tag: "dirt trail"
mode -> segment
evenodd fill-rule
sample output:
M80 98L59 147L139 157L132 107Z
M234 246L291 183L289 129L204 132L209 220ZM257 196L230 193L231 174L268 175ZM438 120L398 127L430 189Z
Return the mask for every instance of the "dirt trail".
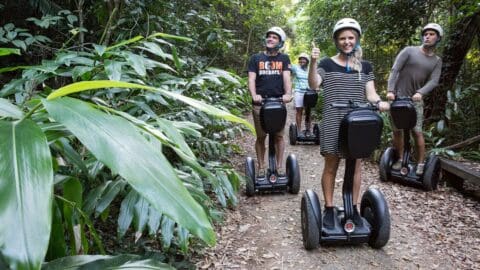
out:
M364 161L362 174L362 192L370 186L375 185L383 192L388 202L391 215L391 237L386 246L379 250L372 249L366 244L351 246L322 246L312 251L305 251L302 241L300 218L300 200L305 189L314 189L322 200L320 178L323 167L323 159L317 145L302 145L290 146L287 141L286 154L292 153L297 156L301 170L301 188L298 196L287 193L263 194L248 198L242 189L238 207L227 212L224 223L217 230L218 243L216 247L205 251L205 257L196 264L199 269L480 269L480 205L478 201L465 197L450 187L440 186L438 191L428 192L397 184L379 182L377 165ZM245 156L256 156L253 146L254 138L249 134L237 142L244 148L244 155L238 156L234 161L239 171L244 172ZM335 205L342 205L341 192L344 166L342 161L336 181L335 194ZM294 118L292 104L288 104L287 128Z

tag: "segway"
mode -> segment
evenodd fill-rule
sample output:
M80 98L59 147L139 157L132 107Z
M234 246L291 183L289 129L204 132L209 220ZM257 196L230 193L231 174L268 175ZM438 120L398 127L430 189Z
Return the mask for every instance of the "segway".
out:
M274 134L278 132L284 127L287 114L286 108L282 101L282 98L273 98L264 98L260 113L260 121L263 129L268 135L268 168L265 176L261 177L255 175L255 166L253 158L247 156L246 163L246 169L245 173L246 177L246 196L253 196L255 192L266 191L283 191L287 190L293 194L298 194L300 187L300 169L295 155L289 154L286 160L286 175L279 175L276 168L275 145L275 138Z
M342 192L343 196L343 208L335 208L336 216L333 227L323 227L322 218L321 203L316 193L311 190L306 190L301 201L301 216L302 234L304 247L308 250L314 249L320 244L331 244L335 243L348 244L368 243L372 248L381 248L388 242L390 235L390 215L387 203L382 193L377 188L370 188L362 195L360 210L362 224L354 224L353 219L353 183L356 159L368 157L379 144L383 122L380 116L373 111L377 108L371 104L349 103L333 103L333 107L352 110L343 118L340 126L339 143L341 152L346 158L345 174Z
M400 98L393 101L390 108L392 119L396 127L403 130L404 146L404 152L401 169L395 170L392 166L398 156L394 148L389 146L382 155L379 166L381 181L388 181L390 180L421 188L429 191L436 190L440 172L440 161L436 155L432 153L426 159L423 175L416 175L416 169L417 163L411 159L412 154L411 150L410 135L411 130L416 126L416 111L412 102L411 98Z
M313 126L313 133L307 134L306 130L302 130L299 135L298 133L296 123L291 123L289 127L289 141L291 145L295 145L298 143L313 143L316 145L320 145L320 130L318 124L315 123ZM308 110L315 107L318 99L318 95L316 91L312 90L307 90L304 95L304 102L303 102L305 110L305 116Z

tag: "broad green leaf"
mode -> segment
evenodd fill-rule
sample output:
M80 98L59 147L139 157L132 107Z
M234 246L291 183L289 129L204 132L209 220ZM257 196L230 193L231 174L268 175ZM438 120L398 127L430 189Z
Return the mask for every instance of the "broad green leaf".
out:
M38 269L46 254L49 241L52 218L53 174L51 155L45 136L39 127L32 120L28 120L12 122L0 121L0 151L2 155L0 162L0 252L11 268L28 269Z
M121 79L122 71L122 67L123 63L121 62L110 60L105 60L105 71L107 75L110 80L117 80L117 81Z
M112 46L106 48L105 51L108 51L113 49L119 47L133 43L145 38L144 37L140 35L138 36L137 36L128 40L126 40Z
M136 255L125 254L123 255L113 256L91 255L83 255L66 257L47 263L42 266L42 270L82 270L91 269L95 270L112 269L118 270L125 269L168 270L173 270L176 269L167 264L151 259L144 259Z
M179 179L171 165L160 150L151 147L151 143L141 134L139 129L126 120L120 117L103 113L87 103L71 98L64 98L50 101L43 100L44 105L51 117L65 126L83 143L96 158L108 166L113 172L121 175L140 195L146 199L160 212L170 217L210 245L215 242L215 235L207 217L200 205L192 198Z
M135 212L134 217L134 223L136 232L135 233L135 241L136 243L141 236L146 226L148 221L149 211L149 205L147 201L143 198L141 197L136 203L134 208Z
M156 235L157 232L159 228L162 215L154 208L153 208L150 204L149 209L148 226L150 235Z
M147 37L147 39L158 37L166 38L171 39L183 41L187 41L188 42L193 41L193 39L187 37L181 36L172 35L164 33L155 33Z
M175 222L166 216L162 216L161 226L162 242L162 247L167 250L170 246L174 235Z
M98 186L90 191L86 197L84 201L84 204L82 208L85 212L89 216L94 210L97 205L99 200L104 192L107 188L112 182L113 181L107 181Z
M128 52L126 54L126 58L127 62L135 71L138 75L142 76L142 77L146 75L146 65L145 60L142 56Z
M65 222L67 227L69 231L70 239L70 248L71 252L75 251L78 253L82 248L83 224L74 206L65 203L63 209ZM75 204L76 207L80 208L82 204L83 187L81 183L77 178L71 178L63 183L64 198L69 201Z
M66 256L67 246L65 240L63 224L63 220L60 208L56 201L57 200L53 200L53 212L52 227L49 245L46 260L51 260Z
M23 112L16 106L14 104L10 103L10 101L6 99L0 98L0 117L11 117L9 118L19 119L23 117Z
M178 55L176 47L172 47L172 53L174 62L177 69L180 70L182 66L182 62L181 64L180 59Z
M249 122L230 113L219 109L215 107L194 99L175 93L163 89L159 89L149 86L119 81L97 80L99 81L84 81L71 84L63 87L51 93L47 98L49 100L75 93L83 91L98 89L117 87L118 88L128 88L150 90L180 101L192 106L193 107L212 115L222 118L226 120L243 124L247 127L254 133L255 133L254 127Z
M4 56L12 54L22 55L21 54L19 49L7 48L0 48L0 56Z
M110 184L101 197L95 209L95 216L98 217L98 215L105 211L106 208L108 207L118 194L120 192L125 188L126 182L122 180L118 180Z
M117 227L118 238L122 238L125 234L129 227L133 219L134 213L134 208L136 203L139 198L138 194L135 190L131 190L124 199L121 204L120 211L118 219L118 229Z

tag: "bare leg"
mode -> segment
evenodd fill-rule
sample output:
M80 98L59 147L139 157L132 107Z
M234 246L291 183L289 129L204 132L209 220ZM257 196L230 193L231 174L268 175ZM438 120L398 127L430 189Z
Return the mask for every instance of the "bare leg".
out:
M421 132L413 131L417 149L417 163L424 163L425 157L425 142L423 134L423 132Z
M305 124L306 130L310 130L311 128L311 108L307 107L305 109Z
M266 136L262 136L264 137L257 137L255 144L255 147L257 156L257 160L259 168L259 171L265 168L264 164L265 150L266 152L265 143Z
M325 201L325 207L333 207L333 198L335 179L339 163L339 157L328 153L325 157L325 161L323 173L322 178L322 185L323 193Z
M302 107L298 107L297 109L296 107L296 119L297 133L300 133L301 132L301 128L302 120L303 109Z
M282 168L285 145L284 139L282 135L275 135L275 141L276 159L276 164L277 170L281 170L279 169Z
M357 159L355 165L355 169L353 185L353 204L355 205L359 203L360 192L361 184L361 159Z
M395 130L397 131L393 131L393 145L398 155L398 158L402 158L404 153L404 146L403 135L403 131L401 130Z

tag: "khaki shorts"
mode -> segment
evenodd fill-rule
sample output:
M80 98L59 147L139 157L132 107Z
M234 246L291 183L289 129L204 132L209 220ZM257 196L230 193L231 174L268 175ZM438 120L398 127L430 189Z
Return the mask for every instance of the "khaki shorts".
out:
M423 126L424 114L423 116L424 109L424 105L423 100L421 101L413 101L414 106L416 111L416 118L417 116L416 124L413 130L413 131L418 132L422 132ZM393 121L391 117L390 118L391 122L393 131L398 131L401 129L396 128Z
M267 134L264 132L261 126L260 116L260 112L261 106L257 105L253 105L253 109L252 111L255 129L256 130L257 138L266 137ZM284 129L286 128L283 128L283 129L275 134L277 136L284 136Z

